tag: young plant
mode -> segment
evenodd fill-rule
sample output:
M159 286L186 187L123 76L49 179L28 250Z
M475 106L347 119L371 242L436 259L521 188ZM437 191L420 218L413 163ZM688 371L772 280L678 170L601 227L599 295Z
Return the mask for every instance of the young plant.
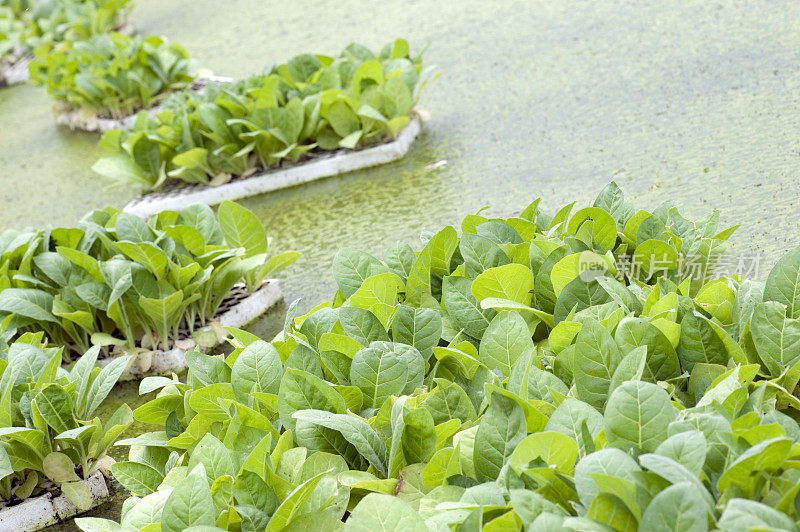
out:
M349 45L339 58L306 54L298 56L263 75L255 76L232 84L224 83L209 87L203 94L187 93L176 95L155 118L140 113L132 132L116 130L106 133L101 144L115 151L115 155L100 160L92 167L96 172L114 179L134 182L155 190L170 179L192 183L221 184L235 176L246 177L254 172L340 148L353 149L395 137L409 122L412 110L424 85L436 76L434 67L423 67L421 55L411 58L406 40L398 39L376 55L360 45Z
M169 348L176 340L214 319L217 309L237 283L246 282L250 291L259 288L267 274L296 260L298 253L286 252L267 259L269 240L261 223L253 213L234 203L227 202L220 206L218 218L206 205L192 205L179 212L164 211L146 221L112 208L90 212L76 227L47 229L35 231L6 231L0 237L0 317L11 316L11 326L22 331L44 330L52 340L75 351L84 351L90 344L120 345L131 351L140 346Z
M131 0L60 0L41 2L27 0L1 0L0 5L0 66L9 66L38 47L57 48L67 46L72 42L85 40L94 35L103 34L121 27L126 21L131 5Z
M234 351L226 357L189 353L187 381L153 376L141 382L140 393L160 390L156 398L135 410L134 417L159 429L118 444L131 445L130 460L113 466L114 475L138 497L125 505L121 521L78 519L83 530L180 530L193 526L240 530L657 530L797 530L798 472L800 350L796 346L800 285L800 247L780 259L764 284L735 277L711 278L729 231L717 232L717 214L692 223L669 204L650 213L635 211L613 183L604 189L592 207L546 216L535 202L518 217L496 219L475 215L463 219L461 236L451 227L426 237L422 252L397 243L380 259L346 248L333 261L338 295L299 318L292 304L283 330L269 343L243 331L232 331Z
M75 42L66 50L55 52L45 48L37 52L38 58L30 64L31 82L35 85L45 86L50 96L62 104L66 110L75 109L87 110L99 116L119 118L156 105L171 93L186 88L194 78L192 64L186 51L178 43L169 43L161 37L151 36L146 38L132 37L117 33L92 36L87 41Z
M8 505L38 494L46 480L52 481L79 509L88 509L93 499L91 492L80 480L88 478L102 466L107 452L114 441L133 421L130 408L124 404L104 423L93 415L109 393L128 363L130 357L120 357L101 369L96 367L99 346L92 348L79 358L69 372L61 367L63 348L48 348L42 334L26 333L0 352L0 472L0 496Z

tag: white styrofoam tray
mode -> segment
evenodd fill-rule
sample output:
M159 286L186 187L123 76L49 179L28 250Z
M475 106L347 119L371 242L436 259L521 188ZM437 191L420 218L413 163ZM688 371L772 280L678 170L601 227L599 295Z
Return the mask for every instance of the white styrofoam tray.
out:
M257 195L352 171L388 163L403 158L419 133L426 113L415 109L408 124L393 141L373 147L354 151L343 151L330 156L324 156L290 168L274 170L235 180L219 186L197 185L189 185L165 191L151 193L131 201L123 210L144 218L165 210L178 210L195 203L217 205L226 200L235 200Z
M263 314L284 297L277 279L271 279L264 282L260 288L240 301L218 317L217 321L224 327L240 328L251 322ZM187 367L185 353L190 350L179 347L175 347L169 350L149 350L139 353L132 361L119 380L123 381L140 379L146 376L169 376L174 372L178 373ZM110 357L99 361L102 366L108 364L114 357ZM220 340L217 345L221 344L224 340Z
M0 511L0 531L26 532L39 530L44 527L58 523L84 511L78 508L64 495L55 496L51 493L46 493ZM88 487L92 495L92 503L90 508L94 508L109 499L109 492L104 476L100 471L96 471L87 479L80 482Z
M0 87L14 85L23 83L29 79L29 73L28 66L33 58L33 54L25 54L12 64L0 72Z

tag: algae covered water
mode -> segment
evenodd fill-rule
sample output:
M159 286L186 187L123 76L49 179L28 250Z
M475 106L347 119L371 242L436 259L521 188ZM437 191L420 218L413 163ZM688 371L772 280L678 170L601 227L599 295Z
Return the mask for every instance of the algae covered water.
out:
M337 53L352 40L376 48L402 35L417 49L429 43L425 62L438 65L443 75L424 90L421 104L432 117L404 160L243 201L267 226L276 250L294 249L304 256L281 276L287 301L302 297L302 311L334 293L330 264L335 251L344 244L377 254L399 238L419 248L419 231L441 227L489 204L497 214L512 214L540 195L550 211L570 201L589 202L606 182L614 178L637 205L653 207L665 199L683 202L689 215L699 217L714 208L722 210L722 226L742 224L733 239L734 252L759 268L749 275L763 277L780 254L798 244L797 174L800 132L796 94L800 84L800 4L784 1L748 5L735 1L631 4L621 2L437 1L411 0L366 4L352 0L322 1L277 5L251 0L230 0L223 8L214 0L141 0L131 16L139 32L163 34L183 44L198 62L219 75L243 76L302 52ZM110 204L120 207L137 195L135 188L114 186L88 169L103 152L96 144L99 137L55 128L46 94L28 85L0 90L0 199L2 228L73 222L88 210ZM283 305L252 328L268 337L283 319ZM137 402L135 385L115 390L115 401ZM120 501L95 513L117 518Z

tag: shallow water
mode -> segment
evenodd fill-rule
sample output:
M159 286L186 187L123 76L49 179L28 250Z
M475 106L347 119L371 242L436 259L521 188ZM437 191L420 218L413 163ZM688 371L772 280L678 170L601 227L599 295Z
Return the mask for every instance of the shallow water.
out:
M444 75L425 90L421 103L433 116L404 161L243 201L267 224L276 249L295 249L304 255L282 278L287 301L303 297L303 310L333 293L330 262L338 246L351 245L378 254L397 238L415 242L421 229L436 229L488 204L501 214L515 213L540 194L550 211L569 201L587 202L613 177L643 207L652 208L664 199L680 200L694 217L718 207L725 225L743 224L734 237L736 254L763 256L758 276L764 277L773 261L800 240L797 177L800 131L797 94L800 87L800 4L784 0L754 5L733 1L657 2L644 6L621 2L471 1L400 1L368 3L345 0L270 4L256 0L229 0L222 10L214 0L141 0L132 17L140 32L162 33L182 43L201 64L221 75L242 76L302 52L336 53L353 40L377 48L396 36L406 36L415 48L430 43L426 61L439 65ZM0 218L0 227L72 222L89 208L124 204L137 193L131 187L113 187L88 169L101 152L94 136L55 129L46 98L38 89L25 86L0 91ZM283 307L253 329L268 336L280 320ZM447 164L432 171L425 166L444 160Z

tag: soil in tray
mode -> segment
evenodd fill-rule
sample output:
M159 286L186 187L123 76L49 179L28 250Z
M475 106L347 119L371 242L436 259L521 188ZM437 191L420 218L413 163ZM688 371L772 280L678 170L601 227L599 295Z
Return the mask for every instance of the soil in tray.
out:
M218 319L227 312L253 294L247 291L246 287L242 284L238 284L233 287L220 304L213 317L203 324L198 317L195 322L195 331ZM117 357L120 353L112 350L102 349L98 356L98 360ZM179 330L177 341L187 340L192 338L192 332L182 326ZM69 359L66 363L71 363L76 360L82 354L74 349L69 349L67 355ZM168 343L168 350L175 347L175 340ZM160 341L156 349L161 349Z
M43 495L50 494L52 499L61 495L61 488L45 477L44 479L40 479L39 486L29 498L21 499L14 495L10 500L0 500L0 511L14 507L29 500ZM13 489L20 485L21 481L16 478L11 488Z
M46 477L39 473L40 476L38 486L31 495L31 496L22 500L14 495L10 500L4 500L0 499L0 511L14 507L31 499L39 497L43 495L50 495L52 499L61 495L62 491L59 486ZM81 479L83 479L81 466L75 465L75 474ZM12 491L23 483L21 480L16 478L12 484Z

